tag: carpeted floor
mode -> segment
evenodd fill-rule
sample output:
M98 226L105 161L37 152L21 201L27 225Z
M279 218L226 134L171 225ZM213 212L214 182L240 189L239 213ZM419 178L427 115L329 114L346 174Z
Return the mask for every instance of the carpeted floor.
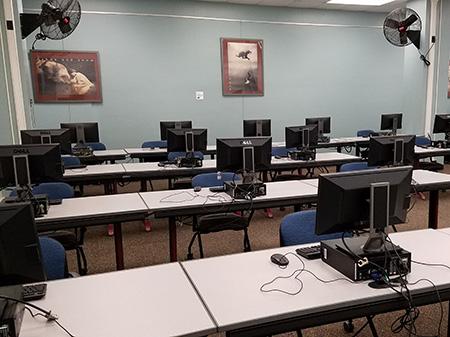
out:
M141 222L123 224L124 247L126 268L132 268L160 264L169 262L169 255L168 220L152 219L152 232L145 232ZM86 236L85 249L88 260L90 274L115 271L114 242L113 238L107 235L106 226L88 228ZM251 224L249 233L253 250L260 250L279 246L278 230L281 219L294 210L287 208L283 211L273 208L273 219L268 219L261 210L256 212ZM224 232L204 236L204 249L206 257L242 252L242 233L230 232ZM421 314L417 321L418 335L437 336L440 311L439 304L420 308ZM414 206L408 215L407 223L398 227L399 231L427 228L428 210L428 200L423 200L418 197ZM304 337L323 336L353 336L345 332L342 327L342 322L310 329L304 331ZM380 336L408 336L406 330L399 334L391 333L391 324L402 312L396 312L375 317L375 322ZM178 226L178 253L180 259L186 259L187 248L193 232L189 225ZM439 221L440 227L448 227L450 223L450 192L441 192L440 198ZM440 336L446 336L447 314L448 304L444 303L444 318ZM102 190L98 185L86 188L86 195L100 194ZM68 252L69 270L76 270L75 255ZM130 191L138 191L139 184L131 184L119 190L121 192ZM156 189L166 188L164 182L154 182ZM355 321L355 331L366 321L361 319ZM370 330L366 327L359 336L371 336ZM295 332L279 336L296 336ZM450 174L450 167L446 166L446 172ZM193 252L198 256L196 248ZM429 198L426 193L424 197Z

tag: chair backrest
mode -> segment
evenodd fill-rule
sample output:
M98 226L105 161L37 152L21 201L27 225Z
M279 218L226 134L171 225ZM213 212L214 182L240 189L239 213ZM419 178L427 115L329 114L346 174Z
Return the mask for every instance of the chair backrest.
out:
M65 250L61 243L60 243L54 239L47 237L43 236L39 238L42 255L42 260L43 266L47 276L47 280L53 280L66 278L67 271L66 264L66 255Z
M186 156L186 152L169 152L168 155L168 160L170 161L175 160L178 158L184 157ZM203 153L199 151L195 151L194 154L195 157L203 160L204 158L204 157Z
M337 233L322 235L316 235L315 232L316 214L316 210L308 210L289 214L283 218L280 225L280 245L283 246L298 245L302 244L315 243L322 241L322 240L337 239L342 237L342 233Z
M208 187L223 186L223 183L226 181L238 180L239 176L234 173L230 172L221 172L220 174L216 173L206 173L197 175L192 178L192 187L200 186L201 187Z
M278 146L276 147L272 147L272 156L274 156L287 157L289 149L285 148L287 147L282 147Z
M431 146L432 142L431 141L428 137L424 136L416 136L415 141L415 145L420 146Z
M106 145L102 143L98 142L93 142L95 143L85 143L85 145L89 147L94 151L99 151L106 150Z
M373 134L376 133L374 130L366 129L362 130L358 130L357 132L357 136L360 137L368 137Z
M74 188L66 183L60 182L52 182L50 183L42 183L34 187L33 187L32 191L33 195L46 194L50 200L61 199L68 199L74 197Z
M367 162L356 162L354 163L350 163L344 164L340 167L339 172L345 172L363 170L374 169L374 167L370 167Z
M158 140L160 141L145 141L142 145L141 147L144 148L167 148L167 141L163 140Z
M81 164L81 162L79 158L75 156L61 156L62 160L65 167L74 166L82 165Z

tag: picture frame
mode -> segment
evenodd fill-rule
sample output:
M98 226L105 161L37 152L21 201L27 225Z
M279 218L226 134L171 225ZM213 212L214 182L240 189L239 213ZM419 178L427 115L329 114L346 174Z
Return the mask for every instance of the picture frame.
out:
M94 103L98 103L102 102L102 89L100 71L99 53L92 51L65 51L43 50L32 50L30 53L30 62L34 96L35 103L63 103L67 102Z
M222 78L222 87L224 96L264 96L263 52L263 40L258 39L221 38L221 56Z

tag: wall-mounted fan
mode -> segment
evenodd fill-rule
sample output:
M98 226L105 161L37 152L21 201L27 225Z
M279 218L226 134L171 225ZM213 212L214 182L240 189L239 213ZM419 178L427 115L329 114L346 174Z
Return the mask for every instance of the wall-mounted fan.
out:
M398 8L389 13L385 19L383 27L384 35L389 42L395 46L402 47L412 44L420 51L420 36L422 28L422 22L417 12L409 8ZM426 65L430 65L430 63L422 53L420 58L424 61Z
M81 6L77 0L50 0L41 5L41 14L28 14L24 13L20 15L21 23L22 39L24 39L40 26L40 32L35 38L44 40L47 38L55 40L63 39L71 34L77 26L81 17Z

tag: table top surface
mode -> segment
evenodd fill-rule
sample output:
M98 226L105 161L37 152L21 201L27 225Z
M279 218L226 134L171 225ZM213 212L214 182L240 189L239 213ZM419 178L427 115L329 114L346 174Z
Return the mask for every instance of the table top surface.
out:
M126 163L122 164L124 169L126 173L147 172L153 171L157 172L158 171L164 172L165 171L197 170L207 169L211 169L216 167L216 161L212 160L204 159L202 164L204 165L202 167L190 168L181 168L174 165L158 166L157 162L132 163Z
M100 196L84 197L80 198L64 199L60 205L50 205L48 213L44 216L36 219L36 223L43 222L55 221L59 219L78 218L85 218L90 216L115 215L139 212L144 212L148 210L146 205L138 193L125 193L127 194L104 195Z
M65 169L64 178L70 178L86 176L97 175L120 174L125 173L125 169L122 164L102 164L100 165L88 165L83 168L69 169Z
M124 150L126 149L113 149L109 150L99 150L93 151L93 155L96 157L100 157L105 156L105 157L110 156L126 156L127 154L128 153Z
M418 154L427 154L427 153L439 155L440 153L447 154L450 152L450 149L445 148L427 147L423 147L415 146L415 153Z
M156 266L48 282L47 294L45 298L34 303L50 310L58 315L60 323L76 336L117 337L131 336L136 337L185 336L204 336L215 332L216 328L189 280L178 263L173 263ZM25 311L20 337L64 337L68 336L54 323L48 323L41 317L33 318Z
M299 277L303 284L303 289L298 295L292 296L277 292L264 293L260 291L261 286L279 276L288 276L301 267L301 262L297 257L291 254L287 256L291 263L284 270L270 262L271 254L294 252L297 247L289 247L182 262L182 264L217 323L220 331L240 328L340 307L354 305L399 296L390 289L373 289L368 287L367 282L352 283L342 280L326 284L320 282L307 272L303 272ZM391 238L395 243L412 252L413 260L428 263L442 263L450 266L450 236L429 229L425 230L392 234ZM440 267L433 267L413 264L408 280L414 282L423 278L431 279L437 286L450 286L450 270ZM319 260L310 260L302 259L307 270L324 280L335 280L344 276ZM284 280L280 279L264 287L265 290L280 288L286 291L294 292L300 289L301 284L292 277ZM409 287L414 291L432 290L431 284L424 281Z

